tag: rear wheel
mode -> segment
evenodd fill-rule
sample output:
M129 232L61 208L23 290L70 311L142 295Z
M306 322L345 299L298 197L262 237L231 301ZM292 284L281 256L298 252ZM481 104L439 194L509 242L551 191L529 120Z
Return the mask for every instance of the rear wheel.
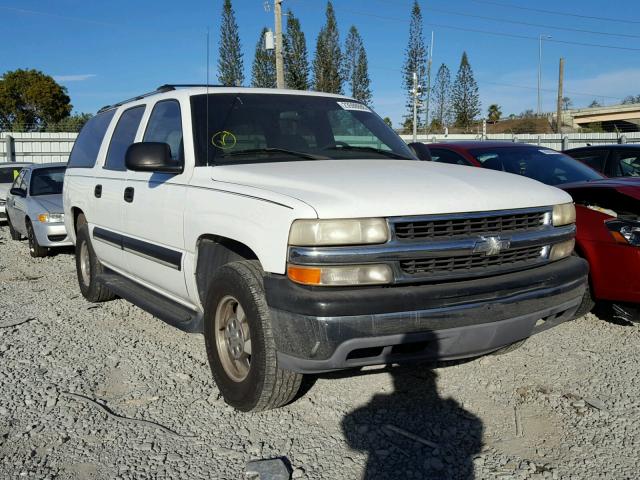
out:
M29 246L30 255L35 258L47 256L48 252L48 248L40 246L37 239L32 225L30 220L27 220L26 223L27 235Z
M211 282L205 308L205 339L208 357L214 379L226 402L240 411L260 411L279 407L291 401L299 390L303 375L279 368L277 360L275 343L271 329L270 315L264 294L262 269L257 261L242 261L227 264L217 272Z
M104 268L97 258L93 249L91 242L87 222L82 214L77 220L78 226L75 254L77 275L79 286L82 294L89 302L101 302L111 300L116 297L114 293L102 284L97 281L97 277L104 272Z
M15 229L12 224L9 216L7 214L7 220L10 236L12 240L20 240L22 239L22 235L17 231Z

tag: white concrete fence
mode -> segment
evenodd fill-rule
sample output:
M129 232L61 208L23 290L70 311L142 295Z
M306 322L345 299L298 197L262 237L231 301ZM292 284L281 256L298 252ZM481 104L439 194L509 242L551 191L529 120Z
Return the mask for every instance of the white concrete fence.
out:
M0 162L13 161L25 161L37 163L58 162L66 162L73 146L77 133L12 133L0 133ZM490 140L529 143L560 150L584 146L591 144L624 143L640 143L640 132L628 132L623 134L609 133L536 134L488 134L484 140ZM483 140L482 136L475 134L437 134L432 135L418 135L418 141L429 143L465 140ZM412 139L411 135L402 135L403 139L409 143Z

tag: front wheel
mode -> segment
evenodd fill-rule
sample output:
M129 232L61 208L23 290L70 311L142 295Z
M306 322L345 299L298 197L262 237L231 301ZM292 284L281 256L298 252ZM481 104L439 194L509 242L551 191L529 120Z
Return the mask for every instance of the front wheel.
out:
M264 293L262 270L257 261L239 261L223 266L212 279L206 302L204 325L207 354L214 379L226 402L233 407L244 412L267 410L285 405L293 399L300 387L302 375L279 368L277 361L275 344L271 327L270 316Z
M40 246L39 244L32 225L28 219L26 225L28 242L29 246L30 255L35 258L47 256L48 252L48 248Z

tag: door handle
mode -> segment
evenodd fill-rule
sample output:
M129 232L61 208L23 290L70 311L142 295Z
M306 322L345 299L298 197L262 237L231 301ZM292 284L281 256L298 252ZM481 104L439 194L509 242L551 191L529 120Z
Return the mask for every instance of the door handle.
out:
M95 186L94 191L94 196L97 198L101 198L102 190L102 185L99 184Z
M134 197L134 188L132 187L126 187L124 191L124 197L123 197L126 202L130 203L133 201Z

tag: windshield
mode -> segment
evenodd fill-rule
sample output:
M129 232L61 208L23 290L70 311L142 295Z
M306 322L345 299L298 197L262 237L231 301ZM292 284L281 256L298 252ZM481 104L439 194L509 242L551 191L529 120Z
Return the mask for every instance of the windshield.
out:
M41 168L33 170L30 185L30 195L33 196L57 194L62 194L64 177L66 167L53 167L49 168Z
M415 159L405 143L378 116L362 103L329 97L304 95L239 93L200 95L192 96L192 115L197 165L213 165L262 162L340 159Z
M13 167L0 167L0 184L12 184L19 174L23 166L15 166Z
M559 184L602 179L603 177L595 171L570 157L554 150L534 147L501 147L492 149L487 148L473 149L469 151L485 168L508 172L528 177L549 185L555 185Z

